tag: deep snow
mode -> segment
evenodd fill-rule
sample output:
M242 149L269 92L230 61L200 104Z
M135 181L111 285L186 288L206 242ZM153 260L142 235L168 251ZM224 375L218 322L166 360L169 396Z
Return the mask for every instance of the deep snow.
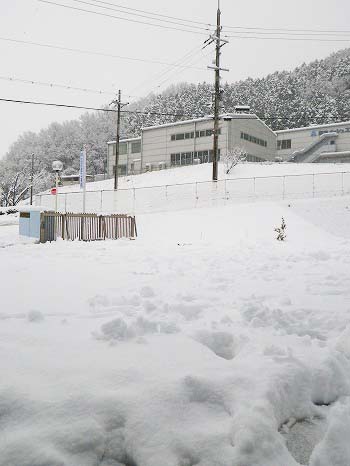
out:
M311 466L348 466L350 462L348 435L350 428L350 275L349 195L344 198L273 203L261 203L142 215L138 216L139 239L92 243L62 242L39 245L17 236L17 225L0 226L0 361L2 377L0 383L0 466L194 466L297 466L297 452L303 451ZM274 229L284 216L287 226L287 242L276 242ZM322 426L306 435L299 433L311 425Z

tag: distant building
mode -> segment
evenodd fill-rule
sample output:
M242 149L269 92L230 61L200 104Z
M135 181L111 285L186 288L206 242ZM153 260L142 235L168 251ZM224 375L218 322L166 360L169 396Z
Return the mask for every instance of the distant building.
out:
M285 130L277 131L277 156L286 161L303 162L350 162L350 121L340 123L330 124Z
M239 112L220 116L219 151L220 158L237 146L245 149L247 153L247 160L252 162L269 161L318 162L350 162L350 122L339 123L284 130L274 132L254 114ZM119 148L119 175L137 174L142 172L165 169L175 166L198 164L212 162L213 156L213 117L210 116L196 119L143 128L140 137L121 140ZM108 177L113 177L115 162L115 141L110 141L108 145L107 170Z
M211 162L213 157L213 118L209 116L196 119L143 128L140 138L120 140L119 163L119 175L169 168L173 166L187 165ZM219 156L222 156L237 146L244 148L247 153L249 161L259 161L274 160L276 155L276 134L254 114L235 113L220 116ZM107 169L109 177L113 177L115 162L115 141L110 141L108 145L108 158Z

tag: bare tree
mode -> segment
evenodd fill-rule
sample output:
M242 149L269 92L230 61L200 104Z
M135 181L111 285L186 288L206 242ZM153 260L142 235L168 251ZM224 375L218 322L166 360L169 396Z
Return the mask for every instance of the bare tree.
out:
M226 174L229 174L234 167L239 163L245 162L247 159L247 153L244 148L237 146L227 152L223 159L223 161L225 165L225 170Z
M15 206L22 200L26 198L30 189L31 185L30 177L24 170L13 173L6 173L1 177L0 184L0 205L6 207L11 206ZM46 176L47 178L47 172L42 171L34 175L33 180L33 187L39 189L40 189Z

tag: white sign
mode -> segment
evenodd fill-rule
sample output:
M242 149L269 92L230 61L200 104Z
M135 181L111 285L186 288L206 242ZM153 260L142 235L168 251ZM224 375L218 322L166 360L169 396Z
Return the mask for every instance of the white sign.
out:
M80 188L84 189L86 185L86 151L84 150L83 149L80 153L80 175L79 173Z

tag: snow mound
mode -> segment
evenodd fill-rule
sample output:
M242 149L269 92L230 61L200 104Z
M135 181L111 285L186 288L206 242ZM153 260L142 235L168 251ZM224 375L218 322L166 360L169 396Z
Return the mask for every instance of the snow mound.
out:
M230 360L234 358L235 354L235 350L234 339L232 335L226 332L212 332L204 330L200 330L194 335L194 339L210 349L212 351L218 356L225 359Z
M175 324L171 322L162 323L148 320L140 316L136 321L134 321L129 324L124 320L120 318L114 319L111 321L104 323L101 327L101 332L95 332L94 335L97 339L109 341L127 341L140 336L164 333L169 334L177 333L179 330Z

